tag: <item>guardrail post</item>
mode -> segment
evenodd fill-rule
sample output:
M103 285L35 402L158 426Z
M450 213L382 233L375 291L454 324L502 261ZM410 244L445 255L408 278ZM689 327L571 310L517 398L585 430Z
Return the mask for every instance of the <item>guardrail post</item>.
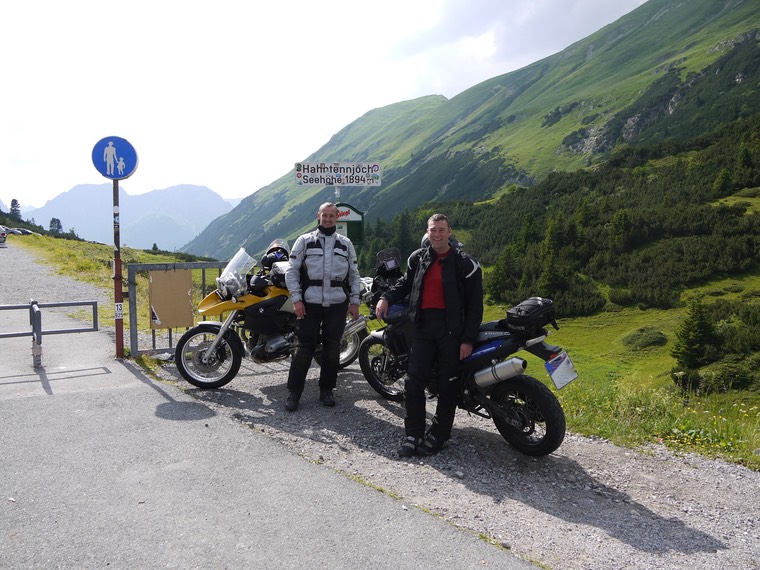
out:
M98 314L97 301L82 301L47 303L39 303L31 298L28 304L10 305L0 305L0 311L11 310L21 310L28 311L31 330L15 332L0 332L0 340L6 338L27 337L31 335L32 339L32 348L33 364L35 368L41 367L42 345L43 336L83 332L94 332L99 330L97 320ZM92 327L88 328L53 329L43 330L42 325L42 309L57 307L74 307L77 306L92 306Z
M135 264L127 264L128 305L129 325L130 349L130 355L133 359L139 354L138 339L138 324L137 307L137 269Z
M33 365L36 369L41 366L42 347L42 314L36 301L30 298L30 305L29 309L30 313L30 324L32 328L32 347Z

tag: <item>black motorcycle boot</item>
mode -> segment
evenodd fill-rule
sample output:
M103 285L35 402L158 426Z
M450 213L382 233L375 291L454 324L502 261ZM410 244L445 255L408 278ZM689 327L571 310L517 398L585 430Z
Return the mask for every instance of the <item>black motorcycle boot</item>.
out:
M296 394L295 392L290 392L285 405L285 410L292 412L297 410L298 408L300 398L300 394Z
M445 440L441 440L429 432L425 439L417 447L417 454L425 456L433 455L440 451L445 444Z
M408 458L413 456L417 454L418 447L422 442L422 438L416 438L413 436L406 436L401 446L397 452L400 458Z
M327 407L334 407L336 404L332 391L333 390L325 390L321 391L319 399L322 404Z
M426 432L424 440L419 445L417 449L417 454L426 456L433 455L442 449L450 437L451 429L443 430L439 424L437 414L433 419L430 429ZM445 431L450 435L445 436L441 434Z

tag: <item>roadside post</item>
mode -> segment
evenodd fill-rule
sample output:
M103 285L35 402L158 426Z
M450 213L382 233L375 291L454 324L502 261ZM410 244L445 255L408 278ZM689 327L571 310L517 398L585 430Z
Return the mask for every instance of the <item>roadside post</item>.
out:
M116 358L123 358L124 354L123 321L123 304L124 294L122 286L122 272L120 248L119 180L125 179L132 175L136 169L138 164L137 154L133 146L123 138L113 136L104 138L97 142L92 151L92 161L96 169L105 177L113 180L113 214L114 236L114 263L113 267L115 330L116 336Z

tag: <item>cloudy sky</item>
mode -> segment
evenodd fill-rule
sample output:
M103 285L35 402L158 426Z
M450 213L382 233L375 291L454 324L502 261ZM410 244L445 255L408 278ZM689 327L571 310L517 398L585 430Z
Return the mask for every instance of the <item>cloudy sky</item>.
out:
M522 67L561 50L640 6L646 0L387 0L377 3L349 0L254 2L247 0L132 0L128 2L79 0L5 1L0 8L0 66L3 86L0 92L0 199L8 206L16 198L24 208L36 207L76 185L110 182L97 171L91 159L94 145L108 135L127 139L137 151L140 163L132 176L119 184L130 195L180 184L206 185L225 198L242 198L280 177L328 141L333 134L371 109L425 95L440 94L450 98L481 81Z

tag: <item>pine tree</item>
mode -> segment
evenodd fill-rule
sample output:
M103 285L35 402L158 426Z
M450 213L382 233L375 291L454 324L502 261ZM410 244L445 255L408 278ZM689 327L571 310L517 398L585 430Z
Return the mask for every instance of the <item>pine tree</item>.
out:
M487 294L495 301L502 301L507 299L507 291L514 290L517 286L517 265L513 247L509 245L503 249L499 258L485 279L485 289Z
M21 205L17 199L12 199L10 209L10 215L13 219L17 220L21 220L21 213L20 209Z
M719 343L714 324L709 314L708 309L698 298L690 304L687 315L676 333L676 342L670 354L676 359L678 366L682 369L694 369L716 360Z

